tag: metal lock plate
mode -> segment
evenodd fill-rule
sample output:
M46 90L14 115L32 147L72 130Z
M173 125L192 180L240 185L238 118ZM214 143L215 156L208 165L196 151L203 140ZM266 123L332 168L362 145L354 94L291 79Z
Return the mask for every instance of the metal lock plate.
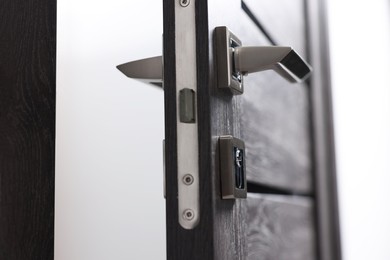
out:
M242 46L241 41L232 33L225 27L216 27L215 30L216 52L217 64L218 88L223 89L229 90L232 94L239 95L243 93L243 76L241 72L237 72L234 66L234 48Z
M230 135L220 136L219 140L221 180L221 190L223 199L227 199L246 198L247 196L246 168L245 155L245 145L243 141Z

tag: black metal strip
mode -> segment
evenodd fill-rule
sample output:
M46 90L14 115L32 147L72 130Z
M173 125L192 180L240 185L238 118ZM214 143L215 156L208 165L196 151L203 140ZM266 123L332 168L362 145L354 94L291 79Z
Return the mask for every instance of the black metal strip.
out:
M313 197L313 194L307 193L301 193L288 190L281 188L268 186L250 182L248 182L247 185L247 191L251 193L268 194L287 195L299 196L308 197Z

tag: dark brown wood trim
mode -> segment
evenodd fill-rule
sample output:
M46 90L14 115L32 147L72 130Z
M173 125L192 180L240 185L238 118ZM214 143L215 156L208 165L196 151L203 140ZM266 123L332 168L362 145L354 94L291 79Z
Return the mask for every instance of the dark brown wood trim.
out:
M311 0L306 2L307 16L307 22L309 54L309 61L314 69L310 82L311 89L313 140L314 147L313 154L314 159L315 193L317 222L317 229L319 245L318 250L319 259L324 260L342 260L341 250L339 217L338 210L336 166L334 136L331 85L330 62L328 40L327 15L327 7L326 0Z
M56 78L56 0L5 0L1 2L0 13L0 147L0 259L15 260L42 259L54 259L54 196L55 164L55 114Z

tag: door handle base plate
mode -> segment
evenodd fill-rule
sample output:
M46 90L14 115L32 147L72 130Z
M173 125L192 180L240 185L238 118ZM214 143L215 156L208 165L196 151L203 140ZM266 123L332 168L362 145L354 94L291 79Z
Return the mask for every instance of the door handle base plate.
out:
M226 26L215 27L216 58L217 77L218 81L217 84L219 89L226 89L232 93L232 94L239 95L243 93L243 74L235 71L233 59L234 59L233 52L234 52L234 48L241 47L242 43L239 38L229 31Z

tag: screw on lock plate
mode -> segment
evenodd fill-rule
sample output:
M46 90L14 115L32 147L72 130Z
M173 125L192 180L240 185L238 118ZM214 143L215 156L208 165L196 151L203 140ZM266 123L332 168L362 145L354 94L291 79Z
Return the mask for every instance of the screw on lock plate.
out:
M222 198L226 199L247 198L247 188L245 166L246 168L245 159L245 145L243 141L230 135L220 136L219 139L220 163L221 176Z

